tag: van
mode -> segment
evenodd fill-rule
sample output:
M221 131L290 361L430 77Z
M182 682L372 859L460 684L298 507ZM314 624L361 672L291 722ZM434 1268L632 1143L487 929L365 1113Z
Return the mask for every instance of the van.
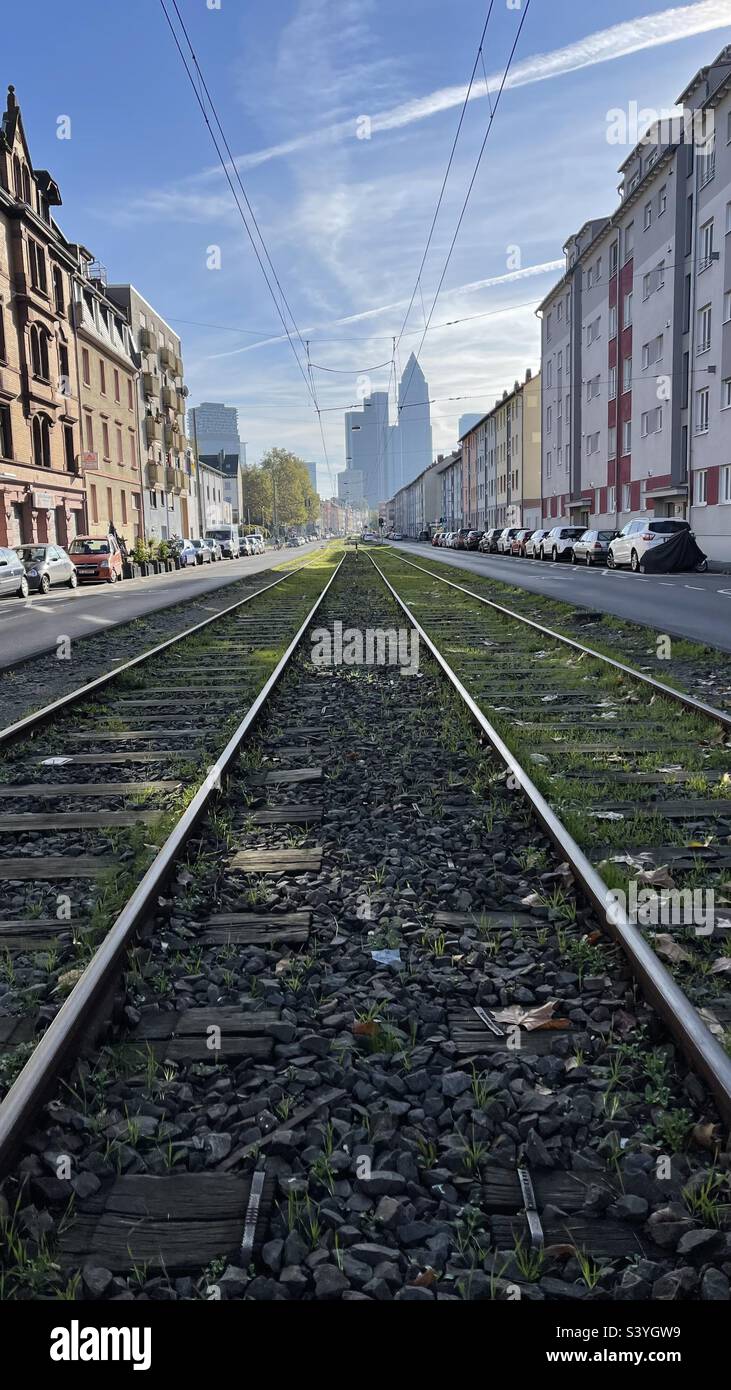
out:
M218 541L223 557L238 558L240 554L240 545L237 525L231 524L223 524L215 526L208 527L206 531L206 537Z

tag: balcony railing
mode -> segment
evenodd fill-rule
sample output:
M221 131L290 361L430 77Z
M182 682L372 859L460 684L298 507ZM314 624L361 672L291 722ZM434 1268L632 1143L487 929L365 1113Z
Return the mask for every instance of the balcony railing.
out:
M158 349L157 335L151 329L141 329L141 345L142 351L152 353L157 353Z
M162 465L157 462L147 462L147 477L148 485L152 487L160 486L162 482Z
M143 375L143 388L145 396L149 398L157 398L159 391L159 379L155 373L145 372Z
M161 422L153 416L146 416L145 421L147 443L161 442L162 436L162 431Z

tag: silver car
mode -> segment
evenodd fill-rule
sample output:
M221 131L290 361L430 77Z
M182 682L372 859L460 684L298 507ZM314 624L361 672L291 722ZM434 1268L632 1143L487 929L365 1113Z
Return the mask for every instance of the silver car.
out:
M207 534L204 539L206 544L211 551L212 559L215 562L222 560L223 556L222 548L219 540L214 536Z
M18 547L16 552L24 567L29 589L47 595L52 585L63 584L75 589L79 583L76 568L67 552L60 546L52 544L25 544Z

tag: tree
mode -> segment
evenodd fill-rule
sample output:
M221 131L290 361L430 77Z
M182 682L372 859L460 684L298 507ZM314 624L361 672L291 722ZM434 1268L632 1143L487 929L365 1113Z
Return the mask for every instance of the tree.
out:
M319 508L319 499L311 484L304 460L286 450L275 447L266 453L259 466L245 469L243 479L244 513L267 527L300 525L316 520Z

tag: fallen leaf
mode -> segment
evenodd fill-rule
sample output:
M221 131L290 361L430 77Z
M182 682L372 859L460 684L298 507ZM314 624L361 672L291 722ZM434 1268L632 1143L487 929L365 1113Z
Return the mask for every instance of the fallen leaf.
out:
M704 1123L700 1122L693 1127L692 1136L695 1142L699 1147L710 1150L714 1150L718 1147L720 1140L718 1133L717 1126L710 1122Z
M291 968L292 962L290 958L282 958L276 963L275 970L275 975L280 975Z
M545 1247L543 1253L545 1257L562 1259L572 1257L576 1255L576 1247L570 1244L559 1244L561 1243Z
M519 1005L513 1005L498 1011L493 1011L493 1016L498 1023L517 1024L527 1031L534 1031L549 1026L552 1015L559 1001L554 999L546 1001L543 1005L527 1010ZM560 1021L561 1026L566 1026L564 1021Z
M650 885L670 888L674 888L675 884L668 870L667 866L662 866L652 869L642 869L636 876L636 882Z
M714 974L727 973L731 972L731 957L725 956L721 956L714 961L711 967L711 973Z
M658 955L674 963L685 962L692 962L692 956L686 951L667 933L652 934L652 943Z
M364 1036L371 1037L376 1036L378 1029L378 1023L374 1020L356 1021L352 1023L352 1032L354 1036Z
M74 986L84 973L82 968L74 968L68 970L58 977L57 984L57 989L63 993L68 993Z
M430 1287L435 1283L437 1278L435 1270L428 1265L411 1283L411 1287Z
M608 821L623 821L625 818L624 814L616 811L595 811L590 813L597 819Z
M544 900L541 894L535 892L530 894L521 900L522 905L531 907L532 906L543 905Z
M715 1014L708 1008L698 1008L698 1015L715 1038L723 1039L725 1035L725 1030Z

